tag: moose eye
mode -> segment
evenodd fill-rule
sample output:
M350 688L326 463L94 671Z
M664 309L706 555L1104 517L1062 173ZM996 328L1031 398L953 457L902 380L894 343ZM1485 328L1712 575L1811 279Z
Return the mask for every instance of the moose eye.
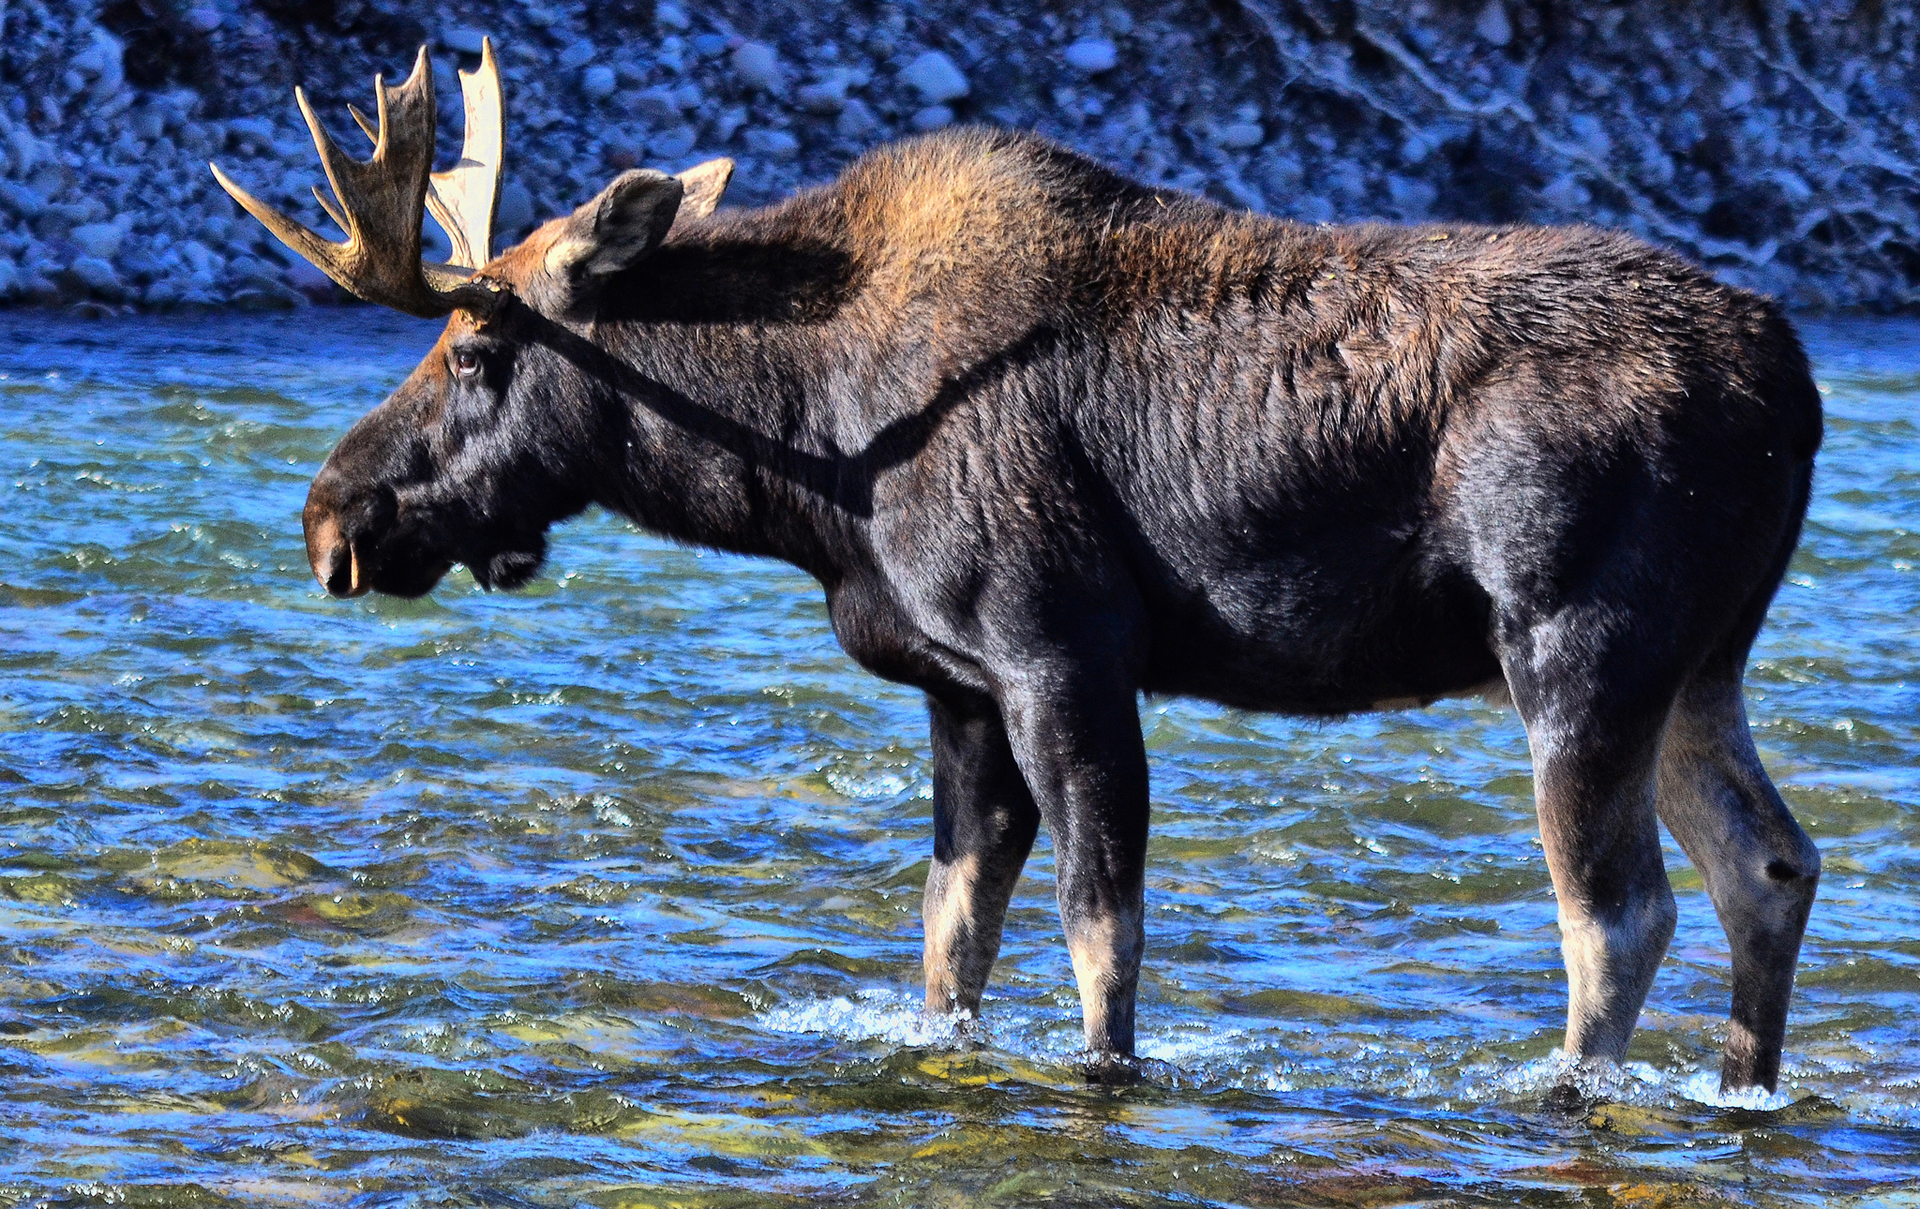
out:
M470 378L478 372L480 365L479 357L472 351L463 350L454 352L453 363L456 373L463 378Z

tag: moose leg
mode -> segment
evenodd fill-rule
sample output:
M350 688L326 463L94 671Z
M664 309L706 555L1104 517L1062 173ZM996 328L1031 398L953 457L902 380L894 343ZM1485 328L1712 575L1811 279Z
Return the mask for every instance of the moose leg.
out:
M1555 891L1570 994L1565 1050L1579 1059L1621 1060L1673 931L1677 913L1661 855L1655 806L1655 768L1667 700L1624 666L1592 667L1584 636L1564 619L1535 632L1522 659L1507 658L1508 680L1527 728L1535 769L1537 807L1546 857Z
M1668 728L1658 768L1658 811L1671 832L1702 876L1732 950L1733 993L1721 1084L1725 1091L1756 1085L1775 1090L1798 952L1815 894L1821 862L1817 849L1790 813L1762 768L1748 728L1739 675L1709 665L1682 690Z
M1121 677L1077 668L1032 668L1017 684L1002 691L1001 705L1011 743L1050 835L1055 852L1058 902L1082 1003L1086 1046L1100 1060L1132 1057L1135 1039L1135 1004L1144 940L1143 884L1148 822L1147 768L1134 687Z
M996 707L987 698L951 703L928 697L934 766L934 853L924 894L926 1005L929 1013L964 1012L977 1015L983 990L1000 947L1006 909L1037 832L1039 814L1012 753Z

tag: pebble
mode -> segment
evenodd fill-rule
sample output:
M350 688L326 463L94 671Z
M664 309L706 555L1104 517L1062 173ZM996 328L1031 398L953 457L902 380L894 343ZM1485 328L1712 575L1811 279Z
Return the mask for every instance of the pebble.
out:
M581 67L593 60L598 53L596 46L590 40L581 39L570 44L560 52L557 61L561 68L570 70Z
M666 128L651 135L646 142L647 151L653 157L662 161L676 160L688 154L698 142L698 134L692 127L683 124Z
M755 128L745 132L744 139L749 151L773 160L789 160L797 156L800 146L799 140L788 131Z
M613 68L603 65L595 65L586 68L581 74L581 90L588 97L595 100L600 100L612 95L618 87L617 75Z
M109 260L117 253L133 223L133 215L128 212L115 221L85 224L75 228L69 237L88 257Z
M901 73L902 80L917 91L931 106L967 96L970 91L970 81L949 56L939 51L928 51L911 61Z
M763 42L748 41L735 48L730 59L733 71L747 87L778 96L784 91L784 73L777 53L773 47Z
M0 180L0 205L20 219L29 220L39 217L44 211L47 203L42 194L29 185L11 180Z
M670 0L663 0L655 5L654 16L657 25L678 32L685 32L691 25L691 20L686 10L681 5Z
M917 110L909 120L911 128L919 132L927 132L939 129L952 124L955 118L954 110L945 105L930 105Z
M1116 66L1118 59L1117 48L1114 42L1105 38L1087 38L1075 42L1067 47L1063 53L1063 57L1067 64L1077 70L1089 74L1096 74L1110 70Z
M835 121L835 132L844 139L863 140L880 128L879 119L870 106L859 98L848 98Z
M515 239L536 221L534 200L529 189L519 181L511 179L503 184L497 201L495 221L496 232L494 252L499 252L505 245L502 241Z
M1239 121L1226 124L1216 129L1214 136L1215 140L1220 146L1233 149L1248 149L1259 146L1266 140L1266 131L1260 123L1251 121Z
M89 290L104 296L118 297L124 290L116 270L109 260L97 256L83 255L74 259L69 270L72 276Z
M220 28L224 21L224 16L219 9L205 5L188 8L184 19L189 28L203 34L209 34Z

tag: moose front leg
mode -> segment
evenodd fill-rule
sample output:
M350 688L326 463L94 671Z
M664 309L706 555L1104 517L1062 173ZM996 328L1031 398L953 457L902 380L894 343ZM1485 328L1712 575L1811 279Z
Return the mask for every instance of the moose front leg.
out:
M1082 1003L1086 1044L1098 1069L1117 1059L1130 1059L1134 1051L1136 994L1144 945L1143 883L1149 811L1147 766L1133 687L1117 676L1094 674L1080 668L1036 670L1000 698L1009 738L1050 835L1055 852L1058 902Z
M926 1006L929 1013L965 1012L978 1016L982 992L998 953L1008 903L1037 833L1039 814L1011 750L996 707L990 699L947 701L928 697L934 766L934 852L924 895Z

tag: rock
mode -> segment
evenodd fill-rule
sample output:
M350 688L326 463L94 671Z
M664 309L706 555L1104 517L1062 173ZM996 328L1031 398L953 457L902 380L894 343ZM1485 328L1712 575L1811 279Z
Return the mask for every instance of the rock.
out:
M21 220L31 220L38 217L45 211L47 203L41 193L29 185L11 180L0 180L0 206Z
M799 107L806 111L826 115L837 114L844 108L851 81L850 73L844 70L834 70L823 74L820 79L801 88L796 93L795 100Z
M1218 127L1214 133L1214 141L1222 147L1241 150L1254 148L1262 144L1266 138L1265 128L1257 121L1236 121Z
M271 121L258 117L236 117L225 122L226 141L239 150L256 152L273 150L275 146L275 129Z
M519 180L508 180L501 188L497 204L495 221L498 233L496 242L514 240L537 220L532 193Z
M585 68L581 76L581 90L589 99L600 100L610 96L616 91L618 84L616 73L612 68L605 65L596 65Z
M581 39L570 44L560 52L557 58L558 65L563 69L570 70L582 67L594 59L598 52L596 46L589 40Z
M124 288L113 265L108 261L97 256L83 255L75 258L68 270L71 277L93 294L109 298L119 298L124 292Z
M709 59L716 57L727 49L727 40L723 35L709 34L694 35L689 41L696 54Z
M128 213L111 222L90 223L76 227L69 236L87 257L109 261L118 251L133 222L133 215Z
M691 21L687 12L681 5L670 0L661 0L656 4L654 13L655 21L658 26L678 32L684 32L690 27Z
M970 91L970 84L966 76L947 54L937 51L928 51L914 59L901 73L901 79L918 92L923 99L932 106L967 96Z
M0 300L6 300L12 297L21 280L20 272L10 257L0 256Z
M481 55L486 34L480 29L469 27L452 27L441 32L440 41L444 47L457 53L475 55Z
M865 139L878 130L880 123L872 108L864 101L858 98L849 98L836 119L835 130L841 137L853 139Z
M787 131L755 128L745 132L744 139L748 149L757 155L770 159L782 161L794 158L798 153L800 145L797 138Z
M1062 57L1068 65L1079 71L1089 74L1096 74L1110 70L1116 66L1118 57L1115 42L1105 38L1084 38L1066 47Z
M654 158L665 161L676 160L688 154L698 142L697 132L690 126L681 124L661 130L650 137L646 143L647 152Z
M747 87L776 96L781 95L784 89L784 73L775 48L765 43L750 41L743 43L733 51L730 60L733 71Z
M69 61L70 68L91 82L89 96L97 102L113 95L124 83L124 46L117 38L96 26L92 31L89 45Z
M946 105L931 105L917 111L909 118L909 124L914 131L927 132L940 129L951 124L955 117L954 111Z
M1505 48L1512 41L1512 28L1503 0L1489 0L1477 17L1474 28L1476 36L1491 46Z
M220 28L225 18L220 10L211 6L202 5L189 8L184 16L184 21L190 29L203 34L209 34Z
M716 143L726 143L747 121L747 110L740 106L731 106L722 110L713 120L713 130Z
M629 99L629 109L637 116L656 123L677 119L682 108L674 91L663 87L657 86L636 91Z

